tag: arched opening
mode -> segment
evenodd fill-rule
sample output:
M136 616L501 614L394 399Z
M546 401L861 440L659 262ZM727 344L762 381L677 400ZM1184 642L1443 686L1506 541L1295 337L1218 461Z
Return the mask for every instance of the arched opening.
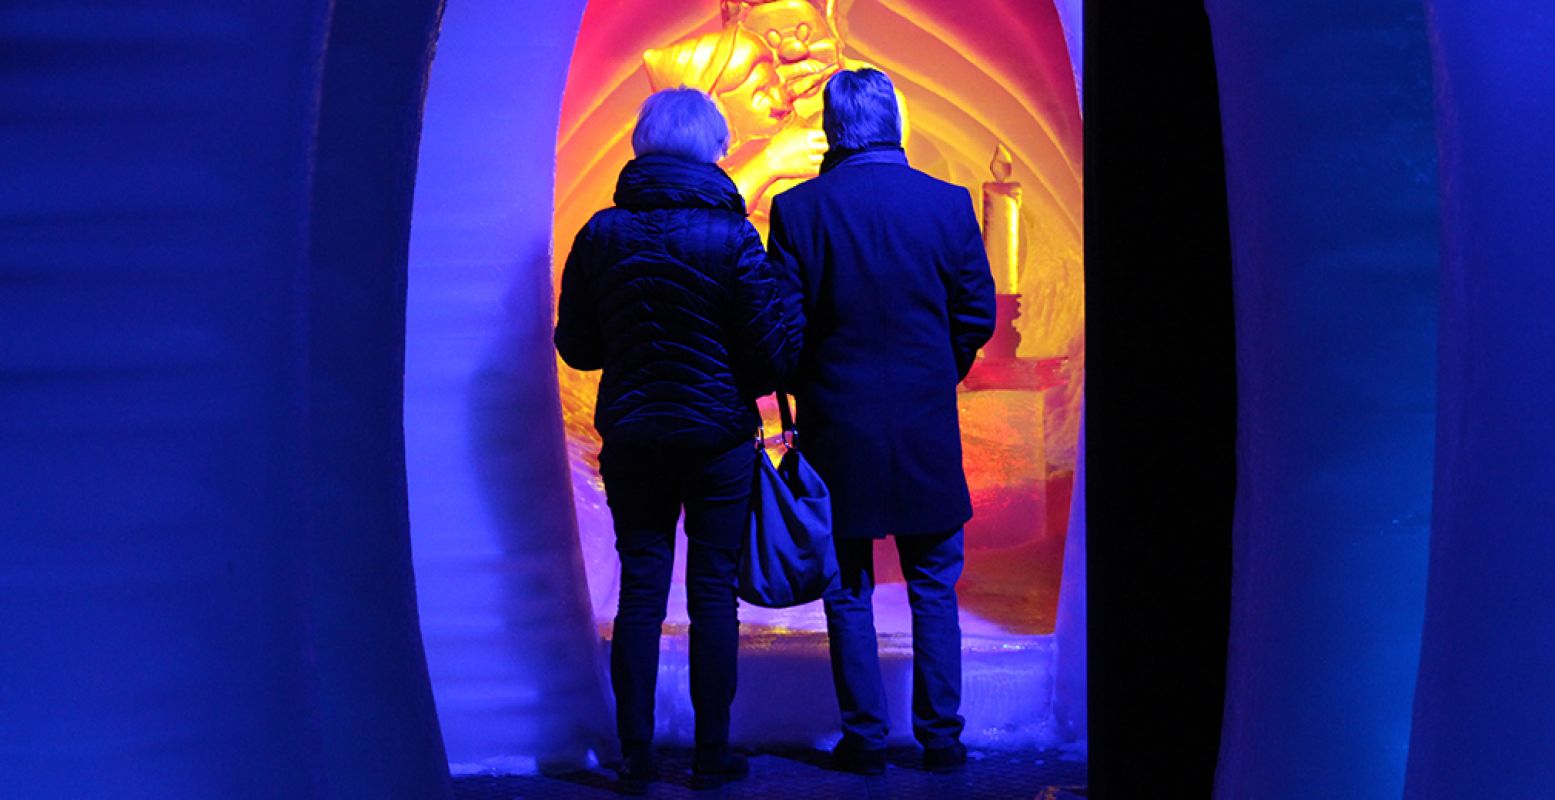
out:
M821 78L838 68L873 64L893 75L907 110L909 158L917 168L966 188L983 203L981 215L1002 294L1020 296L1008 333L988 349L1008 348L1006 364L987 357L962 391L962 423L977 516L968 529L969 562L962 595L969 626L987 636L1046 634L1053 629L1078 440L1083 344L1080 118L1058 9L1040 4L907 2L779 0L750 7L696 0L644 4L627 0L593 0L585 11L571 63L558 136L553 279L558 279L568 242L593 212L610 204L617 170L631 157L630 134L637 106L653 89L682 84L714 92L734 122L735 143L723 165L745 192L754 223L763 231L772 195L797 182L780 162L795 162L792 132L819 129ZM614 609L614 564L610 521L594 461L600 444L591 424L598 376L560 367L560 377L579 526L595 612L603 623ZM778 630L823 630L815 608L790 612L745 609L746 624ZM797 63L780 63L768 42L783 42L803 25L810 56ZM883 632L906 633L904 605L881 621Z
M555 267L587 214L608 203L615 170L630 156L625 139L638 102L651 90L642 54L726 31L714 0L564 2L537 6L466 0L448 9L427 99L411 251L406 386L407 457L420 598L429 662L451 760L458 766L513 754L565 757L611 745L600 651L614 607L615 564L609 524L595 470L591 380L558 369L549 341ZM969 735L1052 743L1053 629L1076 454L1083 355L1081 266L1080 127L1074 77L1057 8L1002 0L958 3L779 0L769 5L829 27L842 62L871 63L893 73L910 111L909 157L922 168L991 198L983 221L995 246L1005 241L1000 292L1021 296L1019 317L1010 314L1003 364L989 366L963 395L963 419L978 519L969 529L968 570L962 586L967 638ZM745 635L735 737L796 742L836 726L819 605L785 613L742 608ZM878 602L896 731L907 732L907 604L900 578L883 569ZM690 707L684 692L684 639L671 635L662 661L660 727L668 742L690 731ZM757 686L803 698L777 716L755 713ZM671 600L672 622L685 623L683 603Z

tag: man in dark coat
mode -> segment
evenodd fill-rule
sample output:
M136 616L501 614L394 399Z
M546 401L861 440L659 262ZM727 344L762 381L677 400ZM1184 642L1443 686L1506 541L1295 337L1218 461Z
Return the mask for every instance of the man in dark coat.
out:
M884 73L868 68L838 73L826 86L823 122L830 148L818 177L774 198L769 245L792 330L803 330L800 363L789 384L798 401L800 445L830 487L841 580L825 601L833 669L845 736L833 754L839 767L869 774L883 771L887 719L872 611L873 539L895 535L912 607L914 663L913 718L915 736L925 748L924 766L939 772L964 766L966 750L960 741L960 634L955 586L963 565L962 526L973 516L962 460L956 388L995 329L995 288L969 191L911 169L900 144L900 115L892 83Z

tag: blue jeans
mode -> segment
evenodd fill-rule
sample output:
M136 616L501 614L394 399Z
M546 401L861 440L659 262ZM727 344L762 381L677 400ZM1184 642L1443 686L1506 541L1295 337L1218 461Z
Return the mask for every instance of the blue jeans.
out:
M950 534L895 536L903 575L906 579L912 616L913 673L912 710L914 737L926 748L946 747L958 741L965 724L959 713L961 682L960 630L955 585L963 569L963 534L960 529ZM888 730L886 698L880 670L872 603L874 583L873 539L835 539L841 580L824 599L833 677L841 713L844 736L865 749L884 747Z
M729 735L729 709L735 695L738 639L736 587L740 543L748 525L749 499L753 484L755 449L749 442L723 452L646 448L613 447L607 443L599 460L614 524L621 567L621 584L611 646L611 681L615 697L618 734L625 745L645 745L652 740L660 638L671 584L676 524L684 505L688 542L686 578L689 631L690 690L695 716L695 742L700 746L726 745Z

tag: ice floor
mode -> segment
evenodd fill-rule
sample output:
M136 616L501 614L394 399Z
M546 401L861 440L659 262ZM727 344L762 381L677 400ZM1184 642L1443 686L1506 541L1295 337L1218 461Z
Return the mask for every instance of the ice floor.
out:
M683 750L660 751L663 779L651 786L648 798L783 798L787 800L845 800L888 797L897 800L1007 800L1014 798L1041 800L1069 800L1085 796L1086 764L1060 751L972 749L966 771L951 775L933 775L919 770L917 750L894 747L889 754L890 765L883 776L869 778L826 770L824 753L816 750L761 750L752 755L750 777L714 790L695 792L689 786L690 752ZM597 768L542 775L459 775L454 782L456 800L548 800L552 798L615 798L613 771Z
M586 758L585 742L600 742L595 751L613 748L607 681L609 623L600 622L600 649L591 664L551 652L555 642L570 635L564 627L548 624L545 597L528 591L515 596L500 589L511 583L538 582L543 565L513 560L484 571L459 562L423 564L426 581L458 582L462 591L445 596L459 605L426 604L424 629L449 759L466 772L495 768L522 773L524 764L505 764L509 756L561 750L580 762ZM742 638L732 737L743 746L825 747L840 734L820 603L778 612L741 606ZM1039 749L1059 744L1053 710L1056 643L1052 634L1012 634L1006 627L983 618L963 605L963 712L968 724L964 739L971 745ZM903 583L886 583L876 588L877 617L893 741L910 743L910 617ZM677 582L662 646L656 715L658 742L669 746L689 744L693 730L683 590Z

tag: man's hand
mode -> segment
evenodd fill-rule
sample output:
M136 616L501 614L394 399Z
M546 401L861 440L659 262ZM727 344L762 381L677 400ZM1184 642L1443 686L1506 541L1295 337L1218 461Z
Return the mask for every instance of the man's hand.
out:
M784 129L775 135L761 152L758 160L765 162L765 166L772 179L803 179L815 176L829 147L824 132L820 130L800 127L791 127Z
M748 211L756 209L766 193L775 182L784 179L801 180L816 176L827 149L824 131L796 126L785 128L777 133L756 156L733 171L731 176L745 199Z

